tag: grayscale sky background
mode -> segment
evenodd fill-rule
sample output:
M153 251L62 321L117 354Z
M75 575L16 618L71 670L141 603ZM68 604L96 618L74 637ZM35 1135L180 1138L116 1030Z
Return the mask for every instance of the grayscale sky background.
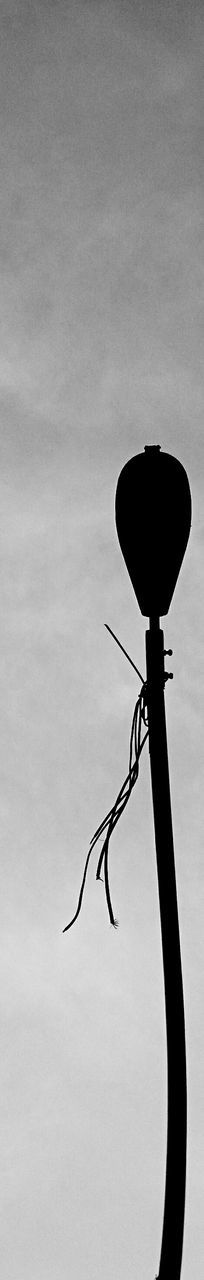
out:
M117 1L2 0L0 17L1 175L1 340L0 495L1 644L0 648L1 764L1 927L0 931L1 1069L1 1276L10 1280L133 1280L153 1280L158 1269L162 1228L166 1145L166 1050L161 947L148 749L142 758L138 784L110 846L111 889L119 930L110 929L103 886L95 883L97 849L90 867L82 913L72 932L61 932L76 907L86 853L93 832L114 799L127 771L131 719L139 682L103 626L108 621L144 673L145 629L117 541L114 518L115 484L125 460L151 442L178 456L188 471L193 499L193 530L169 617L164 621L166 647L173 646L174 683L167 685L166 703L186 1014L188 1070L188 1169L182 1280L203 1280L204 1240L204 1131L203 1108L204 1048L203 668L204 412L203 312L204 297L203 232L204 14L201 3Z

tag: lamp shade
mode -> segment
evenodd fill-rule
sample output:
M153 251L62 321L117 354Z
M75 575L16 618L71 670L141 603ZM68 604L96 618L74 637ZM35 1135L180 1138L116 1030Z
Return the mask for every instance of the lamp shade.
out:
M162 451L159 445L145 447L144 451L128 460L119 476L116 492L116 527L120 545L142 615L150 617L166 615L168 612L187 545L191 524L191 496L188 478L183 465L172 455Z

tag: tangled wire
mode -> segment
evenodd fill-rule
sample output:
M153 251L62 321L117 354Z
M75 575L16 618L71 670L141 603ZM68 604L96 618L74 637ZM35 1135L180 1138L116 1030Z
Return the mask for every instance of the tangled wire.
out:
M92 838L86 860L77 909L74 916L63 930L63 934L73 925L79 914L81 907L87 871L91 854L96 843L107 827L107 831L101 850L96 873L96 880L102 880L101 871L103 866L106 897L110 921L114 928L118 928L118 922L114 916L110 894L108 861L110 837L127 803L138 776L140 756L149 732L148 728L142 739L142 725L148 726L147 707L147 684L143 681L141 690L135 706L131 729L129 755L129 767L127 776L120 790L113 806L95 832Z

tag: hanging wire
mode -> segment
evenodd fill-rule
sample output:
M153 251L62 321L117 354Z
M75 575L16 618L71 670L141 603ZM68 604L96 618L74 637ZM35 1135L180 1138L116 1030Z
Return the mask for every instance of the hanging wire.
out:
M149 732L148 728L142 740L142 725L148 726L147 705L147 684L143 681L140 693L135 705L131 729L129 755L129 766L128 773L113 805L93 835L87 855L77 908L74 916L63 930L63 934L74 924L80 912L88 867L91 854L97 841L107 827L107 833L104 840L98 863L96 874L96 880L102 880L101 871L103 865L106 898L110 922L116 929L119 925L114 916L110 894L108 861L110 837L127 803L138 776L139 768L139 759ZM116 641L122 649L120 642ZM123 650L128 658L130 656ZM138 671L141 681L142 677ZM114 633L111 632L115 639Z
M112 627L109 627L108 622L104 622L104 627L106 627L106 631L110 631L110 636L113 636L113 640L117 641L118 647L118 649L122 649L122 653L126 654L126 657L131 664L131 667L133 667L133 671L136 671L138 677L139 675L141 681L143 685L144 683L144 677L141 676L141 671L139 671L139 667L135 667L135 662L132 662L132 658L130 658L130 653L127 653L127 649L124 649L124 647L122 643L121 645L121 640L118 640L118 636L115 636L114 631L112 631Z

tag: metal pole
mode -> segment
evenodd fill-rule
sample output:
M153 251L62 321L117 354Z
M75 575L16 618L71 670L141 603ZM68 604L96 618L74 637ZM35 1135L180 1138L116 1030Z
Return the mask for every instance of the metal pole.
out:
M187 1099L184 1007L175 868L167 744L164 695L165 676L164 665L164 637L159 625L159 618L150 618L150 630L146 634L147 687L150 761L160 910L164 975L167 1045L168 1109L166 1175L163 1229L158 1280L180 1280L182 1256L185 1202L186 1163Z

